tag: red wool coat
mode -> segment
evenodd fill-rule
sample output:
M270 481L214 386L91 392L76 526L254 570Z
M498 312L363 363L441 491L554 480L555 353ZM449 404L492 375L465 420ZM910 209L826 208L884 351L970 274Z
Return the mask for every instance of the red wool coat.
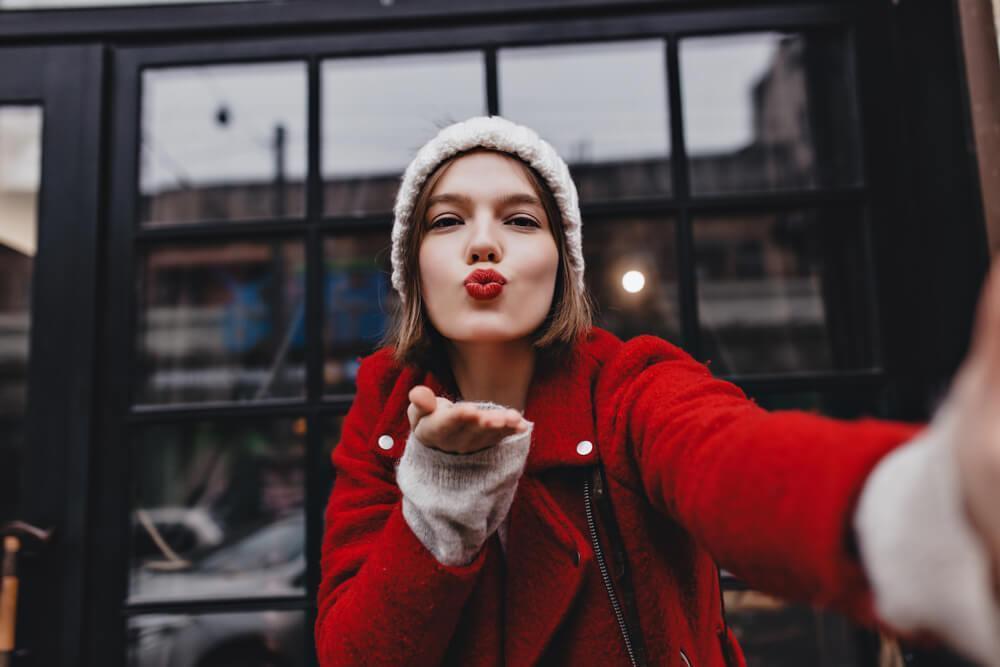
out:
M712 377L706 367L663 339L643 335L625 343L597 327L568 364L547 372L535 371L524 415L535 424L526 468L510 510L506 553L494 534L471 564L459 567L442 566L418 540L404 520L393 470L408 437L408 391L419 383L444 392L436 377L394 364L386 348L363 359L358 376L358 392L332 456L337 478L327 505L315 639L320 665L462 665L629 665L624 643L591 546L584 508L583 481L601 459L630 570L648 665L724 666L724 642L732 642L737 663L744 661L733 637L724 632L714 560L758 590L839 610L864 623L875 622L870 590L850 543L851 517L866 476L882 456L916 434L917 426L871 420L844 422L798 412L768 413L746 399L738 387Z

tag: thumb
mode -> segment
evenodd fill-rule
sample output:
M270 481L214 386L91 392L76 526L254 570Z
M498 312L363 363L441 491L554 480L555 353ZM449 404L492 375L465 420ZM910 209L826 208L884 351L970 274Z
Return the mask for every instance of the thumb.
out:
M407 410L407 414L410 422L411 428L415 428L416 424L420 419L434 411L437 406L437 398L431 389L423 385L417 385L411 389L408 396L411 403Z

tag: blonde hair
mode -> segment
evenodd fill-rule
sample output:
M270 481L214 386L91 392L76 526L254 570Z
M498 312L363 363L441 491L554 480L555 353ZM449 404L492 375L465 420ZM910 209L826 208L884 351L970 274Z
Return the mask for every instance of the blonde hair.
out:
M436 184L457 159L472 152L490 150L479 147L453 155L445 160L427 177L417 196L409 225L410 231L405 242L404 278L406 287L406 302L398 302L391 325L379 344L393 346L395 361L433 372L439 377L454 384L446 349L446 339L435 329L428 316L422 299L419 266L419 249L428 229L424 222L430 197ZM546 317L532 335L532 343L538 354L537 361L541 364L562 362L580 340L593 326L593 304L589 295L576 289L576 281L572 278L559 206L545 181L530 165L513 155L498 151L492 151L510 158L519 166L543 204L558 250L559 262L552 304Z

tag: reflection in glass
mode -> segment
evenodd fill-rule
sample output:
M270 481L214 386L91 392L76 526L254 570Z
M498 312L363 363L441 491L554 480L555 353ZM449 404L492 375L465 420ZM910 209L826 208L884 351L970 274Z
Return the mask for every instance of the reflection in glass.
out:
M390 324L390 314L394 312L399 298L390 283L390 240L388 230L327 238L324 243L325 267L324 348L325 352L324 379L326 393L353 393L359 358L372 352Z
M307 659L304 653L306 621L305 611L269 611L184 614L143 614L129 617L127 631L128 667L152 667L197 665L207 667L305 667Z
M20 106L0 107L0 521L14 518L20 493L20 457L24 441L24 424L28 390L29 341L31 322L31 288L37 240L37 209L41 170L42 111L39 107Z
M229 2L250 2L256 0L0 0L0 10L71 8L82 7L144 5L187 4L205 4Z
M685 141L690 160L690 183L693 194L800 189L857 184L860 180L860 157L856 106L845 41L840 34L819 32L804 34L758 33L685 39L679 43Z
M699 314L703 356L711 361L713 372L725 374L799 372L872 367L872 340L860 227L852 212L795 210L779 213L698 219L694 225Z
M269 422L192 422L152 427L141 434L133 449L133 532L129 602L177 599L227 598L295 595L303 592L305 533L304 515L305 477L304 465L306 418Z
M364 215L391 211L401 174L419 147L450 123L486 113L485 67L481 51L436 53L327 60L322 65L322 171L324 183L324 209L327 215Z
M532 128L553 145L569 164L583 202L669 194L671 190L669 131L665 45L661 39L522 48L500 49L498 54L499 103L502 115Z
M587 285L598 307L597 323L625 340L641 334L657 335L679 343L681 322L678 298L675 226L672 220L649 218L615 218L588 220L583 238Z
M842 419L853 419L861 417L877 417L889 414L885 392L879 387L856 386L847 391L825 392L767 393L753 396L756 403L768 411L785 410L800 410Z
M304 261L302 244L285 241L191 245L159 247L145 257L143 280L139 287L139 329L135 392L137 403L184 403L208 401L237 401L300 396L304 391Z
M306 69L303 63L262 63L145 70L143 75L140 180L141 202L140 221L152 225L175 223L301 217L304 213L304 186L306 163Z
M823 665L829 667L855 667L859 657L855 648L854 630L850 623L841 616L802 605L794 605L752 590L742 591L725 591L726 618L746 656L748 666L787 667L799 667L803 665Z

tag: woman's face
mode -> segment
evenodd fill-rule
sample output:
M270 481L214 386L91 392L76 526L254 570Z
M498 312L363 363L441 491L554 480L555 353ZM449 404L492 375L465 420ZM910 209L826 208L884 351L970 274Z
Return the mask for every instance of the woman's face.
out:
M445 337L454 342L502 342L528 337L544 320L552 303L559 261L557 245L544 209L530 182L514 158L495 152L477 151L458 158L435 184L424 223L428 229L419 249L419 265L423 301L432 324ZM500 275L489 275L481 270L492 270Z

